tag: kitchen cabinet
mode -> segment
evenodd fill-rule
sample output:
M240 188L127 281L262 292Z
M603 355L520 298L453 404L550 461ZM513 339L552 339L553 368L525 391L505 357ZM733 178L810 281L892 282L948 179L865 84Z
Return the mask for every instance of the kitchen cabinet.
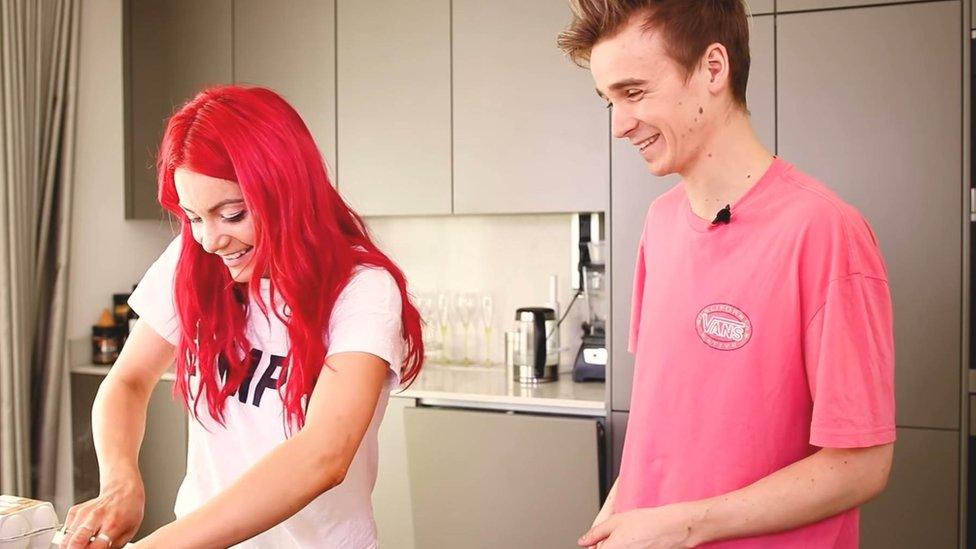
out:
M174 506L178 490L185 476L186 466L188 427L188 419L181 400L172 398L173 381L161 381L154 390L148 407L146 431L140 453L139 462L146 490L146 504L145 517L139 532L140 537L149 534L164 525L175 520Z
M454 213L503 213L605 211L609 205L609 117L603 103L596 95L589 71L573 65L555 45L557 34L570 23L572 14L564 0L499 0L488 2L477 0L453 0L453 140Z
M451 29L450 0L414 0L386 3L378 10L376 3L353 0L339 0L337 13L339 182L340 192L359 213L366 215L397 215L450 214L452 206L451 155Z
M903 3L914 2L918 0L777 0L776 9L778 13L812 10L821 10L838 8Z
M575 541L590 525L600 506L599 466L602 447L602 427L597 419L418 407L404 409L416 547L462 547L469 549L505 547L560 548L573 546Z
M139 456L139 465L146 493L146 502L143 521L136 539L146 535L175 519L174 508L177 492L185 476L187 444L187 417L181 402L172 398L173 381L160 381L153 391L147 412L146 430ZM74 501L78 503L97 497L99 489L99 472L91 428L91 409L99 386L104 379L104 373L72 373L71 378L71 392L74 488Z
M104 377L84 374L71 374L72 435L74 503L79 503L97 497L99 490L99 470L92 436L91 419L91 409L99 386Z
M328 165L334 168L336 156L335 51L335 11L334 0L291 0L274 4L273 8L265 0L233 0L233 78L236 83L268 87L279 93L299 112L313 136ZM334 176L334 170L330 170L330 177Z
M745 0L749 10L747 13L752 13L753 15L770 14L774 13L775 9L775 0Z
M961 288L964 185L961 180L962 148L960 2L946 1L778 16L778 137L781 156L822 181L862 212L876 232L887 263L894 308L898 426L959 429Z
M633 146L623 139L613 139L611 169L612 204L610 216L611 232L611 345L612 359L610 371L612 409L625 411L630 409L631 383L633 372L633 357L627 350L629 331L633 277L637 249L648 207L655 198L680 182L680 177L674 174L660 179L649 173L645 163ZM760 16L753 19L750 37L751 65L747 101L756 133L769 150L775 151L776 111L775 103L774 18L770 16Z
M416 406L414 399L398 397L391 398L378 434L379 453L377 478L372 495L374 518L377 526L379 546L398 549L414 549L414 534L408 463L404 419L405 410Z
M610 456L611 462L611 474L610 485L616 480L619 474L625 438L629 415L627 412L611 412L611 426L612 452Z
M861 540L863 549L955 548L959 546L959 433L954 431L926 429L902 428L898 430L893 467L886 490L876 499L861 508Z
M207 85L226 83L232 80L232 49L231 0L211 0L204 2L193 0L125 0L123 6L126 139L125 219L161 219L162 211L156 200L157 192L155 158L167 120L174 110Z

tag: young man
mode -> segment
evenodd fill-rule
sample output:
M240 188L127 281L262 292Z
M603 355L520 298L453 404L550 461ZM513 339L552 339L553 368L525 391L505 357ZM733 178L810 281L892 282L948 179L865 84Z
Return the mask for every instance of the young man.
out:
M612 109L613 136L631 141L656 177L678 172L683 181L651 203L645 222L636 268L630 347L636 358L631 407L619 477L591 530L578 541L582 546L659 548L708 546L728 548L849 548L858 547L858 506L879 494L887 483L895 437L893 383L894 360L891 303L886 270L875 236L859 213L819 182L767 151L751 129L745 96L750 61L747 16L742 0L575 0L575 21L560 35L559 44L579 65L588 62L598 93Z

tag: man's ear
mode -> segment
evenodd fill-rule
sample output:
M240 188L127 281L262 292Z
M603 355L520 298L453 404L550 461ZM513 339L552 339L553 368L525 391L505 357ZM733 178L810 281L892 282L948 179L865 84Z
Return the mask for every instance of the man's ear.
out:
M713 93L717 93L727 86L730 75L730 67L728 53L725 47L719 43L712 43L706 50L703 56L703 62L709 78L709 90Z

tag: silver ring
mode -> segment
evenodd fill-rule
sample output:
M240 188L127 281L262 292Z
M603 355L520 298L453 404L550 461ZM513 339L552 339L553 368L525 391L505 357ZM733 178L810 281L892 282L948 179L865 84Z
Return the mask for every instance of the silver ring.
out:
M96 532L96 529L86 525L82 525L77 527L79 529L84 529L89 530L93 532Z
M93 538L100 540L101 540L107 543L108 547L111 548L113 547L113 541L110 537L103 533L99 533L98 535Z

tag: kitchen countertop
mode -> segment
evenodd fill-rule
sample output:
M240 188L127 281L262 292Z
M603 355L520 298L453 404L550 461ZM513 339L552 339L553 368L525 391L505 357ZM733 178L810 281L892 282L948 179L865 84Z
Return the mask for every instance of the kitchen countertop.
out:
M606 417L606 391L604 382L573 382L571 372L561 373L557 381L532 385L524 385L508 382L504 366L472 366L435 364L424 366L420 374L413 384L404 390L394 392L392 396L418 399L424 405L562 414L598 417Z
M424 366L419 376L408 388L392 392L393 397L418 399L422 405L493 410L529 412L596 417L606 417L605 382L578 383L573 381L571 372L561 373L557 381L532 385L524 385L506 382L505 368L501 366L472 366L431 364ZM112 367L88 364L82 364L71 367L72 373L105 376ZM174 374L169 370L160 378L165 381L174 381Z

